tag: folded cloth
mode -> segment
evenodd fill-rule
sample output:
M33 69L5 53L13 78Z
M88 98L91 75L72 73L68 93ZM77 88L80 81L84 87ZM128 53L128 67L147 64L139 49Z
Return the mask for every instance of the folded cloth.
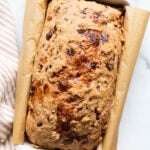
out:
M14 115L14 93L15 91L16 73L18 65L18 53L15 30L13 17L10 15L12 14L9 8L9 6L7 0L0 0L0 150L10 150L14 149L12 144L11 141L11 134L12 126Z

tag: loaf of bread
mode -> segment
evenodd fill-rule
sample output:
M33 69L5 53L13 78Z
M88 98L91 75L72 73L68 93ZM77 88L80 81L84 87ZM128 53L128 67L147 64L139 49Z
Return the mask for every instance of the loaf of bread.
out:
M115 85L117 77L118 68L122 51L123 41L123 9L115 8L94 2L95 1L75 0L53 0L48 4L47 13L43 30L34 60L34 66L32 74L32 79L26 124L26 133L30 142L42 148L70 150L93 150L102 141L106 131L115 94Z

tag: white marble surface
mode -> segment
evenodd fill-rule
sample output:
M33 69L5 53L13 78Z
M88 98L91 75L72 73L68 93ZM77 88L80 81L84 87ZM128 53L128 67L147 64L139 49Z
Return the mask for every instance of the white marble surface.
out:
M150 150L150 116L149 118L150 112L150 19L149 22L146 32L139 55L135 68L128 94L124 110L120 126L120 129L118 143L118 150ZM24 12L25 0L8 0L10 4L15 19L18 44L19 49L21 48L21 44L22 28ZM130 0L131 5L137 7L146 9L150 11L150 1L148 0Z

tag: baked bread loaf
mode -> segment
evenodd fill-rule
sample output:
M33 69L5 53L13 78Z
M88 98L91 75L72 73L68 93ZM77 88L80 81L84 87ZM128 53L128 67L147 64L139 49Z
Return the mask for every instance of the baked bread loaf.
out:
M115 84L117 79L117 75L123 44L123 13L122 9L111 7L91 1L79 0L53 0L49 3L42 35L38 46L34 61L34 66L32 74L32 79L26 124L26 133L29 140L33 144L43 148L71 150L93 150L102 141L106 131L115 92Z

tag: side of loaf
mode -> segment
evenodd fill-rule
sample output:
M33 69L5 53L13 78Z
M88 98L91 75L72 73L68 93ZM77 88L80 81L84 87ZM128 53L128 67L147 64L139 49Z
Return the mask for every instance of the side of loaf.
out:
M34 66L32 74L32 80L30 92L30 97L28 105L28 111L26 125L26 133L30 142L40 147L45 148L71 150L93 150L102 141L106 131L110 115L110 111L113 104L115 89L115 85L117 78L118 67L122 51L123 40L123 13L122 9L115 8L90 1L78 0L53 0L49 3L42 35L38 47L34 62Z

